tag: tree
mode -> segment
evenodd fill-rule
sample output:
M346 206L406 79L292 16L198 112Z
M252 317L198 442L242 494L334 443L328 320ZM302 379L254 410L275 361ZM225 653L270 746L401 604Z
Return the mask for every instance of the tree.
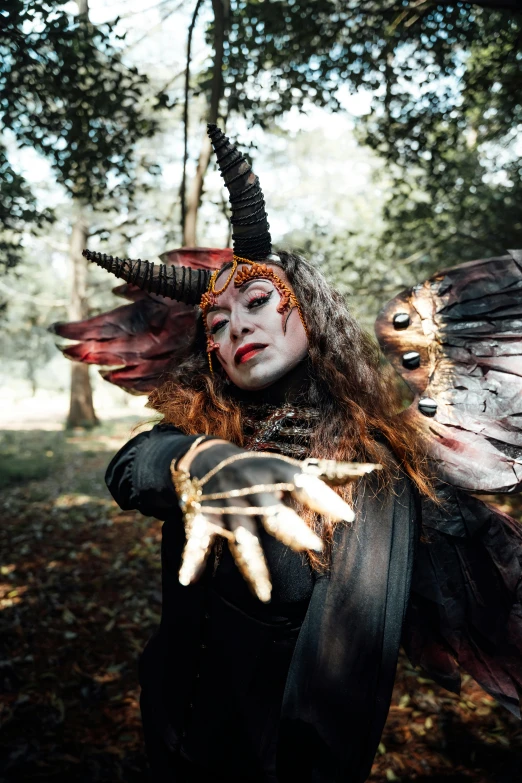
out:
M220 115L220 103L223 95L224 81L224 55L230 10L230 0L212 0L212 6L214 18L209 30L209 38L213 51L212 65L210 70L207 74L207 83L201 87L208 92L208 105L206 121L210 123L217 123ZM183 245L188 246L195 246L197 242L197 215L202 196L204 179L211 158L211 146L209 138L205 132L196 171L187 200L185 205L185 175L187 159L186 142L183 172L183 184L181 190L181 207L183 219ZM187 107L190 85L189 79L190 53L190 45L193 27L193 23L189 30L187 52L187 74L185 86L185 103ZM188 133L188 112L186 108L184 117L185 127L185 140ZM193 19L195 23L200 4L199 0L195 7Z
M116 33L115 24L95 27L85 17L87 6L86 0L80 0L80 14L76 17L65 10L66 0L7 0L2 9L3 21L0 30L0 115L5 127L13 132L19 145L32 147L50 160L57 180L71 196L97 208L104 208L108 198L117 199L124 205L134 194L134 174L137 162L132 154L137 141L156 132L157 124L143 108L148 95L148 79L133 67L127 67L115 45ZM159 103L163 96L155 96Z
M90 212L110 209L116 201L122 210L132 200L135 190L136 159L133 154L137 141L156 132L157 122L149 116L151 106L147 107L148 81L136 68L126 66L115 44L117 37L114 24L95 28L88 20L88 0L78 0L79 15L75 17L68 12L65 0L8 0L2 10L2 26L0 30L0 117L21 146L31 146L50 160L56 179L74 201L75 220L71 233L71 255L73 271L73 288L70 318L81 318L87 315L86 267L80 251L87 241ZM96 423L87 368L73 365L69 426L90 425ZM164 96L156 96L156 105L164 104ZM24 194L24 183L19 181L19 191Z
M238 0L232 7L229 32L224 49L224 93L227 109L266 129L292 106L303 110L312 103L338 112L342 107L338 88L373 92L372 112L358 120L359 139L387 160L391 177L386 215L389 227L383 241L399 258L433 253L434 262L443 255L457 259L487 252L502 252L507 243L522 244L522 226L518 206L522 189L522 166L514 144L522 126L522 105L519 97L522 15L510 10L517 4L492 0L480 3L390 0L294 0L290 3Z

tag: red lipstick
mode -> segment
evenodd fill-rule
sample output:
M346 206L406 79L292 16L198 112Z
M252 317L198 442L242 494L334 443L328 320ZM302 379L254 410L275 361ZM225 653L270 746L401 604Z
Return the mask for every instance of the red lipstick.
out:
M249 344L242 345L236 352L234 356L234 360L236 364L240 364L247 361L254 355L267 346L265 344L253 343L247 343Z

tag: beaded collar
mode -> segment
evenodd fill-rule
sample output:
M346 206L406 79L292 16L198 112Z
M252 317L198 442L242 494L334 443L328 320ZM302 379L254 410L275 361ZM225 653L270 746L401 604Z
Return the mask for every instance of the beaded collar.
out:
M262 406L246 406L245 411L244 426L246 437L244 447L249 450L258 451L271 451L299 459L303 459L310 456L310 438L312 430L319 420L319 413L315 408L296 406L288 404L279 407L266 405Z

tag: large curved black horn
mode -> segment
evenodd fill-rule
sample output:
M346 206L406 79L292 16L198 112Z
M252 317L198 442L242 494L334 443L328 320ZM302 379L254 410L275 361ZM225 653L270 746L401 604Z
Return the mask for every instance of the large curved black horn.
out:
M199 304L202 295L207 289L211 273L207 270L197 270L184 266L168 266L147 261L123 259L85 249L82 254L90 261L129 283L149 292L170 298L188 304Z
M228 191L232 212L231 223L233 227L233 249L235 255L254 261L265 260L271 253L271 239L263 193L259 185L259 180L254 174L250 165L243 156L215 124L208 124L207 129L213 148L216 153L218 165Z

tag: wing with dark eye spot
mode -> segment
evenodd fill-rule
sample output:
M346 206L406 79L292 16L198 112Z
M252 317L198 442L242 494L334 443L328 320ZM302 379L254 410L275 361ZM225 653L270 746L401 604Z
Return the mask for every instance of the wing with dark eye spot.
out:
M376 333L383 351L415 395L412 405L402 415L412 422L426 445L429 453L438 463L439 475L454 485L472 492L510 492L522 489L522 250L513 251L505 256L474 261L441 271L422 284L402 293L384 307L376 320Z
M133 302L96 316L77 322L53 324L49 329L61 337L79 342L60 348L67 358L89 364L95 364L110 368L100 371L104 378L132 393L141 394L149 393L158 386L174 360L190 343L193 338L196 319L196 308L173 300L145 292L133 285L125 284L113 289L114 293ZM184 248L164 253L160 259L166 264L188 266L197 269L215 269L232 259L232 251L208 248Z

